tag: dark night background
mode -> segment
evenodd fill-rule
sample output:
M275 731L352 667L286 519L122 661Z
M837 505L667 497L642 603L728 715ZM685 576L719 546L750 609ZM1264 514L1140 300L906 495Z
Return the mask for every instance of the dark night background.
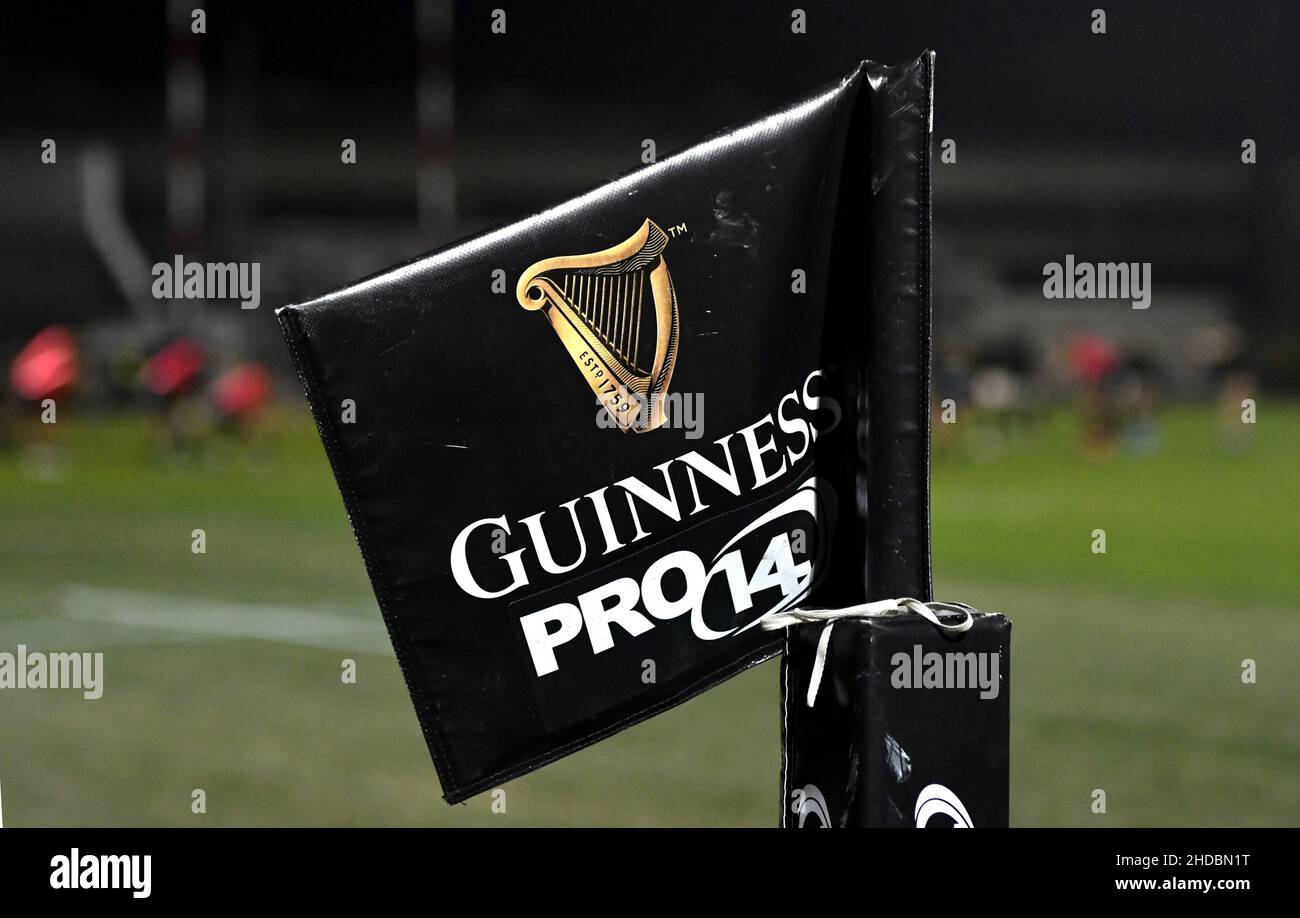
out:
M1300 280L1293 250L1300 237L1300 166L1293 89L1300 77L1300 8L1289 3L1124 3L1107 7L1107 35L1089 32L1091 3L807 4L808 35L791 35L789 4L523 4L507 6L507 34L490 32L492 4L456 3L452 25L421 41L411 4L215 3L208 5L208 33L186 50L169 33L162 5L142 3L14 10L6 27L2 235L9 302L3 338L20 337L49 322L109 315L127 308L79 226L75 196L59 170L43 169L30 153L45 136L57 138L66 165L89 143L106 143L122 157L127 218L152 262L177 249L218 259L261 260L267 307L312 295L480 228L517 218L637 165L642 138L655 138L660 155L765 113L836 78L863 56L893 63L932 47L938 54L935 137L957 140L958 162L935 171L939 333L959 327L980 306L1050 325L1017 303L1041 284L1042 264L1071 252L1081 259L1152 261L1160 311L1230 316L1249 332L1252 356L1271 382L1294 384L1300 357L1291 292ZM166 216L166 170L181 147L204 169L204 203L201 225L178 240ZM190 54L199 66L205 100L201 125L178 140L167 118L167 67ZM417 171L430 158L455 170L454 206L420 218ZM419 80L452 86L454 105L425 136L416 121ZM346 136L358 141L358 164L342 165L338 143ZM1240 144L1247 136L1258 143L1258 164L1242 166ZM269 331L270 308L256 314Z

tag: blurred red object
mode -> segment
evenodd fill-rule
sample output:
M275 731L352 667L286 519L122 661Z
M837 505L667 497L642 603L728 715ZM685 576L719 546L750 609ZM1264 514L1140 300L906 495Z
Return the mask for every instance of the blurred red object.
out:
M74 338L64 326L51 326L42 331L26 345L16 358L11 368L10 380L17 394L25 400L36 401L64 394L76 384L79 378L80 366Z
M255 415L269 400L272 390L270 373L261 365L254 363L243 363L232 368L217 379L212 390L212 398L218 410L225 416L245 420Z
M150 358L141 369L145 386L155 395L164 396L179 395L192 386L204 369L206 356L201 346L193 339L181 337L170 342Z
M1085 335L1074 339L1069 346L1069 361L1074 374L1084 381L1092 384L1099 383L1114 371L1118 365L1118 357L1115 346L1107 339L1098 335Z

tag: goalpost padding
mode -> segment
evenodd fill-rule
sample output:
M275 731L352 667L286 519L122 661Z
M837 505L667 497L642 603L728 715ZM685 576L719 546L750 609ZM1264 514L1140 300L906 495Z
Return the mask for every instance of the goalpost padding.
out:
M847 605L893 597L931 598L929 499L931 287L930 173L934 58L929 52L911 63L895 67L870 65L856 101L841 192L837 241L862 246L863 234L849 231L848 221L867 221L864 251L836 251L831 296L849 297L864 289L862 275L869 276L862 310L828 311L829 316L859 316L857 325L838 332L859 336L866 344L859 372L858 448L854 470L860 526L859 565L838 564L818 596L823 605ZM949 650L1000 654L1003 688L995 701L958 689L893 689L888 681L890 657L918 645L933 653L952 642L918 616L840 623L832 637L817 705L805 705L821 625L790 628L782 664L782 825L884 826L916 824L917 796L934 782L961 799L975 825L1006 825L1008 816L1009 622L999 616L985 616ZM912 761L906 776L889 765L900 753Z

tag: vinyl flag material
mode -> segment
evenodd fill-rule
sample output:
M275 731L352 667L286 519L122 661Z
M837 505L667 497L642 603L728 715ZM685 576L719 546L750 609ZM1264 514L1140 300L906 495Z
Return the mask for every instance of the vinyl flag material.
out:
M895 68L864 62L835 83L787 109L642 168L521 222L481 235L279 313L447 800L460 801L656 714L781 651L787 638L759 627L762 617L806 604L849 604L888 594L928 598L929 131L932 55Z

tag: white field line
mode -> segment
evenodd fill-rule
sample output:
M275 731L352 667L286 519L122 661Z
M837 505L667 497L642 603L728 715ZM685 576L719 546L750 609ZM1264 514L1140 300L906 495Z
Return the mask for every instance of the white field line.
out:
M348 652L391 654L391 644L380 622L283 606L238 603L73 584L65 587L60 598L62 611L65 616L81 621L176 632L207 638L253 639Z
M208 640L218 640L218 637L149 628L127 628L107 622L74 619L60 613L20 618L0 618L0 650L7 649L11 652L16 645L21 643L33 650L68 650L92 647L97 650L120 647L198 642Z

